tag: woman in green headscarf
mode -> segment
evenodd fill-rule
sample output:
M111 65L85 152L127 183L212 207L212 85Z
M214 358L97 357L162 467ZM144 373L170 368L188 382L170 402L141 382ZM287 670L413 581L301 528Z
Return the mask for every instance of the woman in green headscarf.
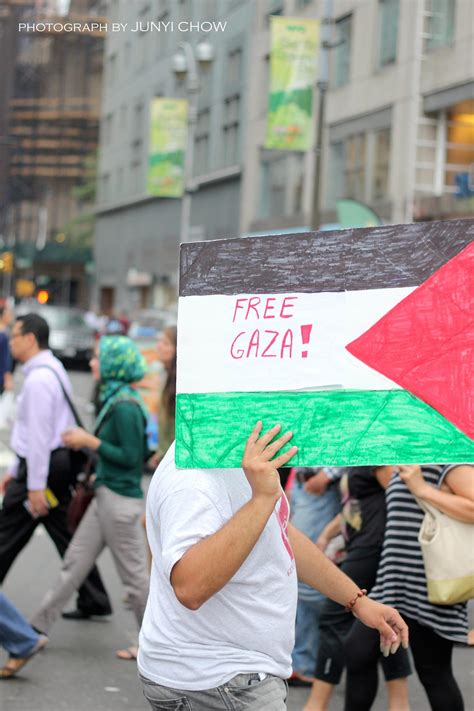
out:
M65 445L75 450L86 447L96 451L98 458L95 482L95 495L68 547L59 578L45 597L32 622L35 628L47 634L73 592L81 585L104 547L109 547L132 609L140 628L148 594L148 575L142 536L139 523L142 507L141 479L143 464L147 456L146 433L147 410L139 394L131 385L142 379L146 371L146 363L132 340L124 336L106 336L101 339L90 364L94 378L100 381L100 407L93 435L78 427L68 430L63 436Z

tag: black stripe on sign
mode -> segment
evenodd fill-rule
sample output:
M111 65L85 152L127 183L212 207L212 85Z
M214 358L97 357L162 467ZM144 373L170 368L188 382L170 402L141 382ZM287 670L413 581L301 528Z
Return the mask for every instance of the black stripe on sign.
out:
M248 293L329 292L395 287L418 286L474 239L474 220L466 219L352 229L329 232L314 232L217 240L182 244L180 256L180 296Z

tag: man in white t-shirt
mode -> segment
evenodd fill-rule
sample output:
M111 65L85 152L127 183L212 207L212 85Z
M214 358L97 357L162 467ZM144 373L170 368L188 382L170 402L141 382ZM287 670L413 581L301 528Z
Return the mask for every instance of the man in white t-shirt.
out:
M259 421L248 439L241 469L193 470L177 469L174 463L174 445L168 451L152 481L147 498L147 533L153 557L149 597L140 635L138 665L145 695L154 711L163 709L209 711L247 709L251 711L284 711L287 692L285 679L290 676L297 594L297 577L336 601L347 606L364 623L380 632L382 646L386 654L408 644L407 627L396 610L372 601L307 538L288 523L290 507L281 489L277 468L285 465L297 451L296 446L281 454L292 433L279 436L279 425L262 435Z

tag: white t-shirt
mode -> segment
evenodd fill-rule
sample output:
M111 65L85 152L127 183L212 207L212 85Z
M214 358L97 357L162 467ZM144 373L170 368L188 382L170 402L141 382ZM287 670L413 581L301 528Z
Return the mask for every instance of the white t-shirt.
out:
M232 579L195 612L185 608L177 599L170 582L172 568L190 547L220 529L251 497L251 489L242 469L176 469L173 444L153 477L147 497L147 533L153 557L149 597L140 634L138 664L140 673L156 683L177 689L202 690L219 686L238 674L256 672L272 674L284 678L290 676L297 597L297 585L294 558L287 536L289 509L286 497L282 496L254 548Z

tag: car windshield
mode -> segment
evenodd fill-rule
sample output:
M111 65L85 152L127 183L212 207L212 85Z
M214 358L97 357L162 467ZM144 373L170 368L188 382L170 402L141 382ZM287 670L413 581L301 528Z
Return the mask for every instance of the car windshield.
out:
M51 329L62 330L67 330L81 328L87 328L86 322L80 312L71 311L67 309L59 309L48 309L40 312L40 315L44 317Z

